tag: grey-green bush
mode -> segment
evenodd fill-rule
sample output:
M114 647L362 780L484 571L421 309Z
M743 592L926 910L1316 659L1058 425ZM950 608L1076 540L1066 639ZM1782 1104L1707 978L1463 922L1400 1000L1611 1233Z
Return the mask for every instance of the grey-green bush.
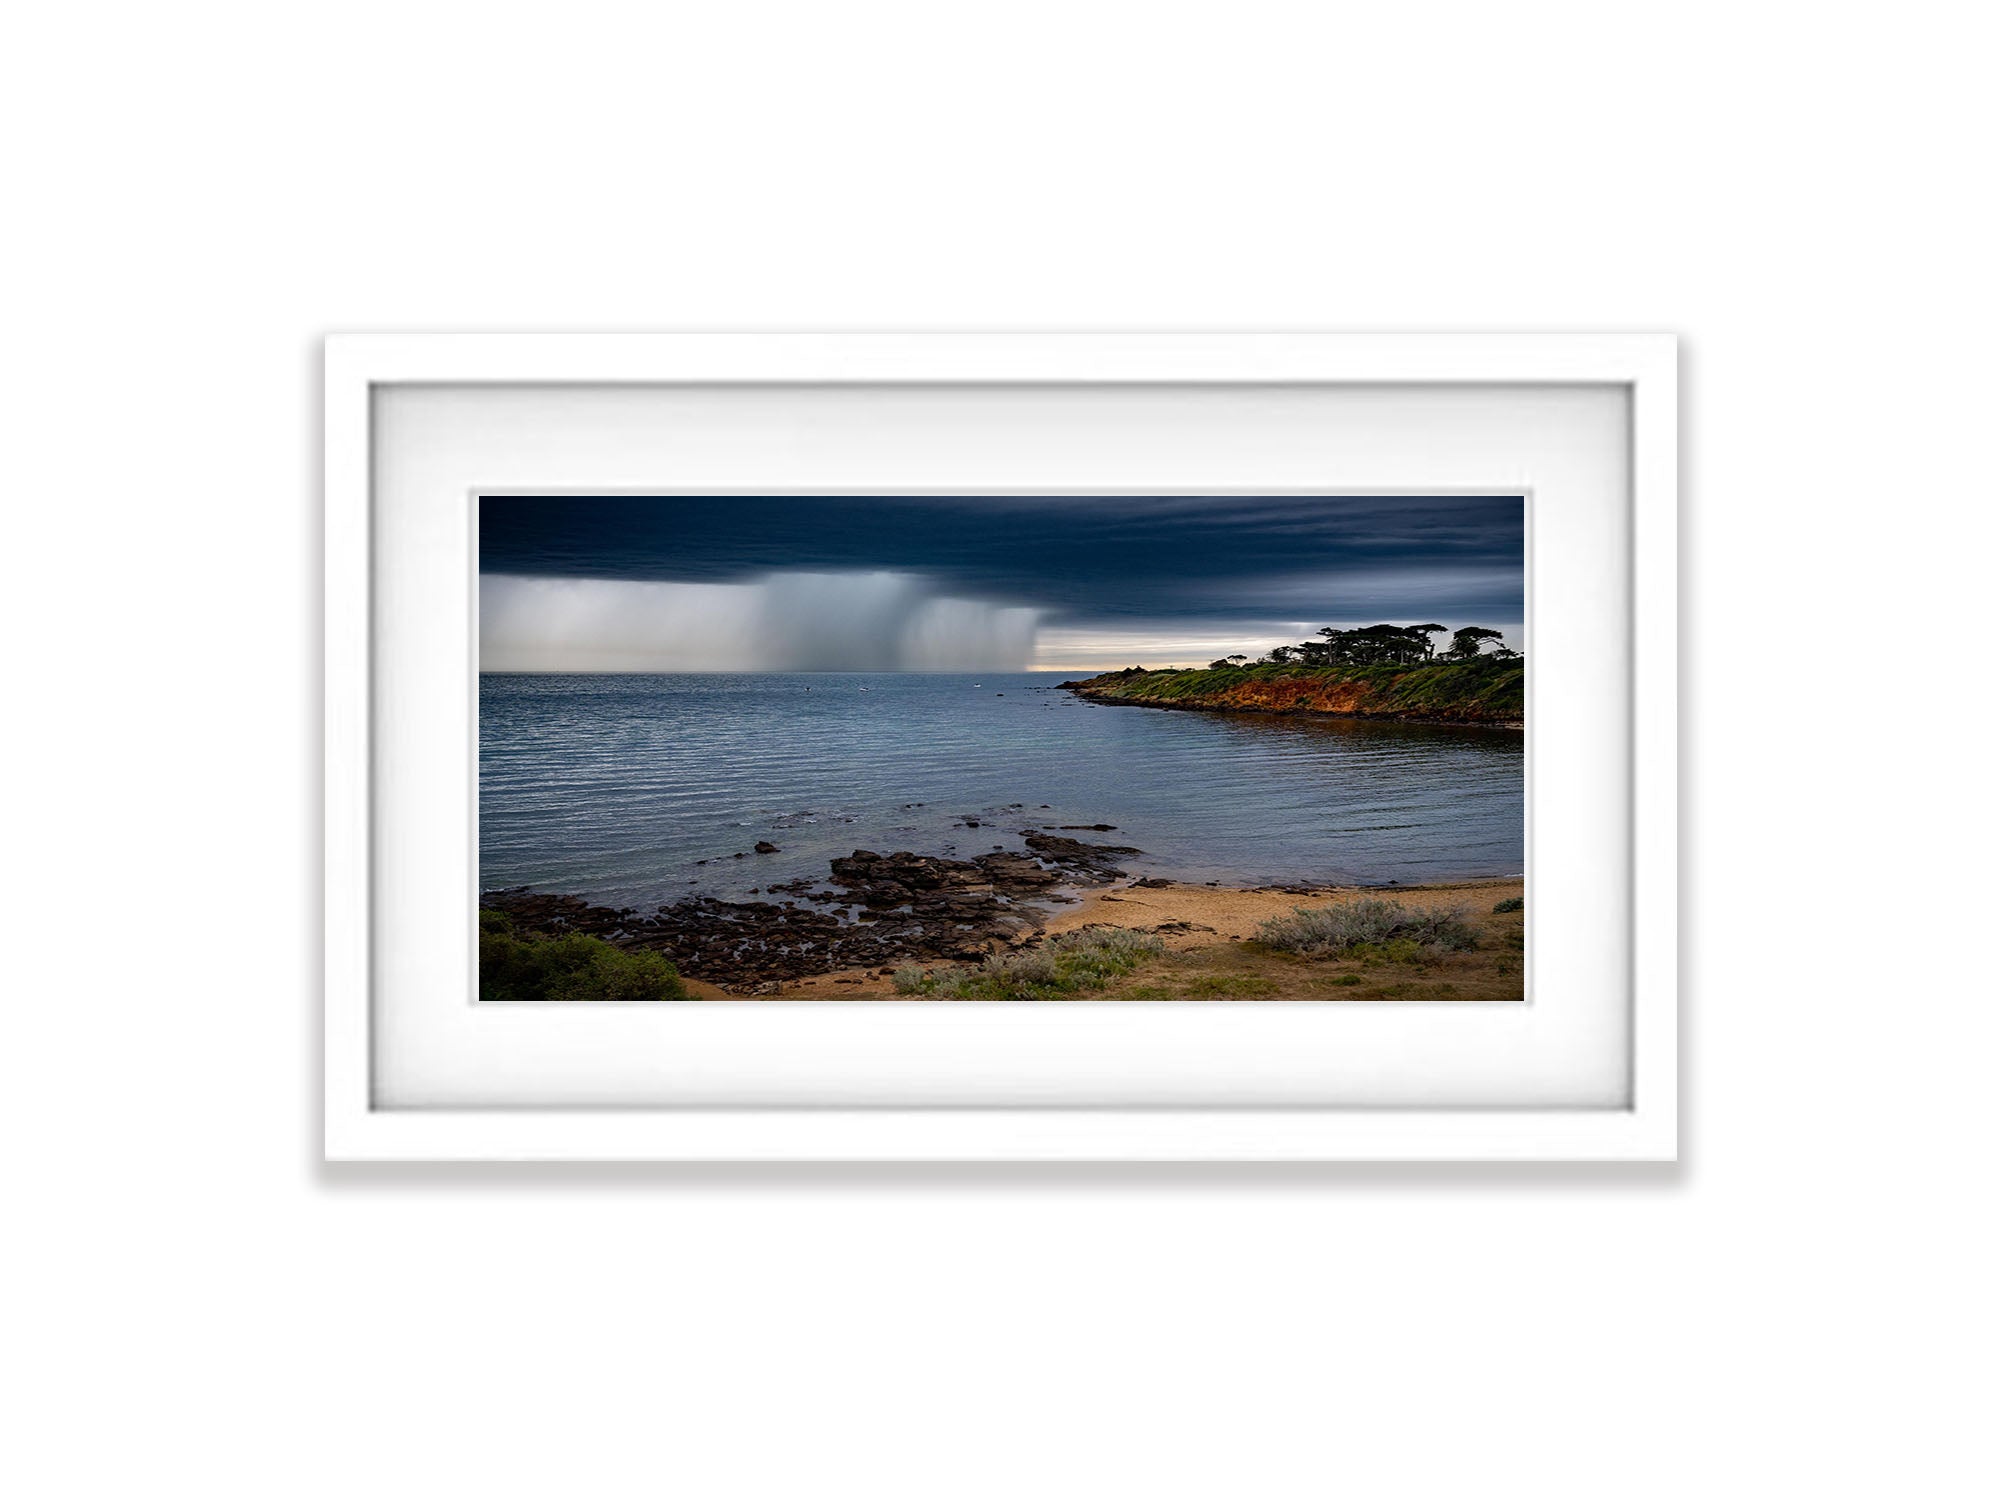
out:
M1340 957L1370 945L1411 944L1421 953L1435 955L1476 947L1477 933L1465 920L1466 908L1415 909L1394 901L1363 899L1345 905L1320 908L1295 908L1291 915L1266 920L1259 928L1256 938L1269 947L1310 957Z
M1040 946L995 952L979 965L927 971L915 965L904 965L893 977L898 993L964 1000L1050 1000L1101 988L1111 979L1132 971L1146 958L1164 953L1164 942L1157 936L1118 928L1100 927L1064 934Z

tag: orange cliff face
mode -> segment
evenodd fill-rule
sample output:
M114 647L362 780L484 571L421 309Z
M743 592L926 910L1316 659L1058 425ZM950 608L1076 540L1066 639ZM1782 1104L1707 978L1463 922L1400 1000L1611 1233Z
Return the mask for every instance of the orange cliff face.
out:
M1115 673L1064 685L1087 699L1105 703L1171 709L1303 715L1315 714L1422 722L1520 727L1522 707L1518 684L1511 692L1493 693L1491 681L1463 680L1454 685L1439 679L1440 667L1426 666L1402 671L1365 669L1352 675L1338 670L1305 670Z
M1206 695L1202 705L1249 711L1358 715L1368 712L1368 699L1374 696L1363 683L1351 681L1330 681L1300 678L1245 681L1214 695Z

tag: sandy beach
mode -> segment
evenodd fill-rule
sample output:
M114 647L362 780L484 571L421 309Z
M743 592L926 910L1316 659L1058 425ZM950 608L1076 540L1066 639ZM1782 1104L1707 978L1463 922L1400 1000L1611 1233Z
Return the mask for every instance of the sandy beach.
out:
M1086 893L1075 904L1058 907L1043 930L1049 937L1091 926L1113 926L1157 933L1167 952L1082 1000L1412 1000L1499 1001L1523 999L1524 913L1494 913L1493 906L1523 895L1524 883L1519 877L1422 886L1318 889L1271 887L1244 889L1165 882L1131 882ZM1267 949L1254 940L1259 923L1298 909L1338 905L1360 899L1388 899L1423 908L1461 908L1480 933L1479 948L1425 964L1307 958ZM852 969L795 981L764 994L733 994L690 978L687 985L701 999L751 1001L870 1000L919 998L896 994L890 972Z

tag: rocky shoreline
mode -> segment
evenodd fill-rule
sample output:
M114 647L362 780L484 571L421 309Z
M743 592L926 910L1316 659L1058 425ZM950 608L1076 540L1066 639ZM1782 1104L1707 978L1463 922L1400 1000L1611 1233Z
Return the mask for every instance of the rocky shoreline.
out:
M505 912L522 934L551 937L582 933L622 947L658 951L684 974L733 993L767 994L789 981L848 969L889 969L905 961L978 961L997 943L1015 942L1041 931L1049 915L1033 902L1067 902L1065 889L1109 884L1125 875L1120 858L1143 852L1130 846L1087 843L1040 830L1023 830L1025 854L999 850L964 860L901 851L885 854L863 849L831 861L827 881L800 880L767 889L787 900L747 902L694 896L647 912L592 904L579 896L516 888L482 893L481 908Z

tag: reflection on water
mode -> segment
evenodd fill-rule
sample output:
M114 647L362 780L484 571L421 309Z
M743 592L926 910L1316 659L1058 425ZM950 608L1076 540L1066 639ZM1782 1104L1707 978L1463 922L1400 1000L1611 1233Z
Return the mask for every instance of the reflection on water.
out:
M1350 720L1210 714L1091 704L1051 688L1067 674L873 674L483 675L480 690L481 886L529 885L645 905L699 892L732 897L797 877L824 877L828 859L858 848L966 855L1019 845L1024 828L1110 822L1118 833L1076 835L1142 847L1133 870L1191 880L1407 882L1518 873L1523 869L1524 738L1516 731L1413 726ZM758 839L779 845L779 854L752 854Z

